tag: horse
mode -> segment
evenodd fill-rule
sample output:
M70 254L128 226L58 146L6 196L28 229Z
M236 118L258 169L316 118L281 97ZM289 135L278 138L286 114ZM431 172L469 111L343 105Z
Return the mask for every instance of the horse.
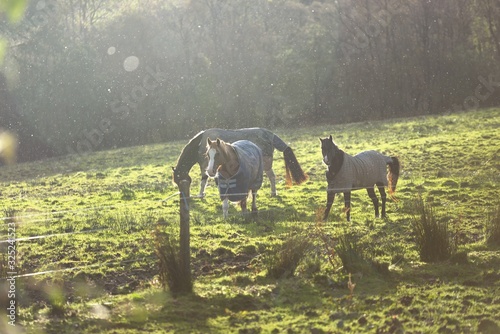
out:
M182 150L175 167L172 167L173 173L173 181L178 185L181 180L187 180L190 182L189 172L194 165L198 162L201 173L201 179L199 197L204 197L208 176L206 172L208 161L205 154L206 148L207 138L218 138L226 142L234 142L238 140L248 140L254 143L262 150L264 166L264 170L270 181L271 189L271 196L277 196L276 185L276 177L272 168L274 148L283 152L285 162L286 176L286 186L292 186L292 178L295 184L300 184L307 180L307 176L303 171L295 156L294 152L284 141L271 131L263 128L248 128L232 130L214 128L202 131L195 135Z
M243 213L247 212L247 199L250 191L252 195L252 214L256 215L257 211L256 200L256 195L262 184L263 178L263 157L261 149L253 143L247 140L240 140L230 144L223 141L218 138L214 142L207 138L207 145L206 154L209 159L208 165L206 169L207 173L210 177L215 177L219 190L220 197L223 202L223 216L225 220L228 216L229 201L234 202L239 202Z
M326 174L328 184L327 193L327 202L323 220L326 221L335 197L335 193L344 193L345 210L348 223L350 220L350 206L351 190L366 189L373 203L375 210L375 217L379 219L379 202L374 187L377 186L382 200L382 218L386 218L386 193L384 187L388 187L391 198L396 190L396 185L399 177L400 163L398 158L384 155L374 150L364 151L354 156L349 155L342 150L334 143L331 134L328 138L320 138L323 161L328 167Z

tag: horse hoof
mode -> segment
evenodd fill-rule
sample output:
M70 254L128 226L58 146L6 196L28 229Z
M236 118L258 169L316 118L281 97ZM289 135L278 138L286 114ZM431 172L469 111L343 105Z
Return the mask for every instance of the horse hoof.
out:
M274 194L272 191L271 196L272 197L277 197L278 196L276 191L275 193L274 191Z

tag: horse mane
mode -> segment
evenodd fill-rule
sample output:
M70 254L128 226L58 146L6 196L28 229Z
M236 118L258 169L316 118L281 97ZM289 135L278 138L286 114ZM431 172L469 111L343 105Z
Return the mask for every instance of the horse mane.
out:
M388 178L389 188L389 193L391 197L392 197L394 201L396 199L394 195L396 190L396 186L399 178L400 168L400 163L398 157L394 156L392 157L391 158L391 162L388 164L389 168Z
M342 150L338 148L338 146L334 143L333 142L335 152L333 160L331 165L328 169L328 173L332 179L340 170L344 162L344 157L346 153Z

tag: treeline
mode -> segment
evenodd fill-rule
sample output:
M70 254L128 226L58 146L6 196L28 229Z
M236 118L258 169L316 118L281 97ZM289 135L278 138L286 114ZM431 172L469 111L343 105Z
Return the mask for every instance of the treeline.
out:
M9 43L3 71L8 79L10 94L17 105L8 112L16 112L33 137L39 138L57 154L87 151L185 138L204 128L215 127L233 128L251 126L297 126L321 122L336 123L433 113L500 105L500 0L335 0L316 1L276 0L194 0L185 2L153 0L93 0L63 1L47 0L30 3L22 22L14 27L5 21L0 24L0 33ZM0 124L4 128L15 125Z

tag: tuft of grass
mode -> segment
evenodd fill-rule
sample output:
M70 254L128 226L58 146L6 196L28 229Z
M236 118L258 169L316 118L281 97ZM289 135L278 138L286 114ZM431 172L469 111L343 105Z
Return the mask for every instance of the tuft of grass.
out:
M165 291L167 287L173 296L192 291L192 281L182 275L181 265L179 240L163 230L163 226L165 225L165 221L160 218L154 232L155 252L159 261L159 282ZM188 281L189 286L185 286Z
M129 186L125 186L121 188L121 199L124 200L131 200L136 199L136 195L133 189L132 190Z
M372 261L365 249L358 243L358 237L354 233L346 232L337 237L334 248L335 254L337 254L341 261L344 270L349 273L368 273L372 268Z
M269 253L265 262L267 263L267 270L268 276L277 279L290 277L294 276L296 270L299 264L311 248L312 244L308 237L300 233L291 232L282 243L274 247Z
M3 211L3 217L8 217L7 221L5 222L13 222L15 219L17 212L18 211L13 208L5 208Z
M44 291L47 296L49 302L50 310L50 315L54 317L64 317L67 310L66 307L66 298L64 290L61 282L57 280L53 280L55 281L45 287Z
M500 246L500 203L498 203L493 211L489 215L486 227L486 242L491 245Z
M429 263L443 261L450 259L454 252L456 247L453 243L448 232L448 222L439 222L436 218L433 207L427 203L426 204L420 195L413 203L413 217L411 221L412 228L415 235L415 240L420 257L421 260Z
M116 231L127 233L138 231L140 231L146 228L153 226L157 218L155 214L148 212L145 214L137 213L126 210L113 214L109 214L102 218L104 226L108 227Z

